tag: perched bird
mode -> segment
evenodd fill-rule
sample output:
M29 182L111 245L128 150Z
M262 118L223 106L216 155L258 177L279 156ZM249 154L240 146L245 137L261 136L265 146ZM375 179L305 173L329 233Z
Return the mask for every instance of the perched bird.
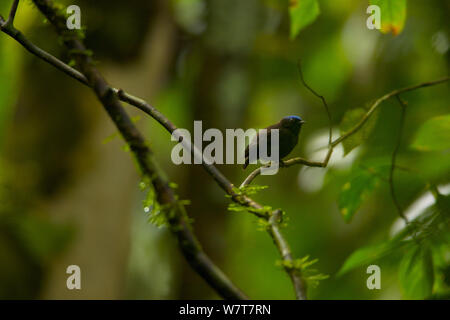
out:
M300 116L288 116L283 118L277 123L273 125L267 127L267 139L264 140L267 141L267 155L271 154L271 149L270 145L271 139L271 129L279 129L279 158L280 160L287 156L294 148L297 144L300 131L302 126L305 123ZM258 132L258 134L254 137L245 150L245 162L243 166L244 170L247 167L250 161L249 156L249 148L257 144L259 148L260 140L265 141L259 137L262 132ZM259 159L259 150L258 150L256 159Z

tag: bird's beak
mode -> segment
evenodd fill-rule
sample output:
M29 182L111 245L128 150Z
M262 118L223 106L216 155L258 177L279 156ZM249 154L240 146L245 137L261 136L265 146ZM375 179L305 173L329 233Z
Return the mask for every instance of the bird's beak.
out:
M306 121L302 120L299 122L302 124L306 123Z

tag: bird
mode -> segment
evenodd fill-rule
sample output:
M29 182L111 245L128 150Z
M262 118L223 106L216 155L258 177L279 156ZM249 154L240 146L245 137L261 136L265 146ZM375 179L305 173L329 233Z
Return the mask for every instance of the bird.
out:
M279 158L280 160L290 154L290 153L298 143L298 139L300 132L302 126L305 122L300 116L292 115L283 118L277 123L273 125L266 127L267 131L267 137L265 140L268 142L267 151L267 155L271 154L270 142L271 140L270 135L272 129L279 129ZM242 169L246 169L250 162L249 155L249 148L254 145L259 143L259 140L264 140L264 139L260 139L260 135L265 133L260 131L252 140L246 148L245 151L245 162ZM259 159L259 152L257 149L256 160Z

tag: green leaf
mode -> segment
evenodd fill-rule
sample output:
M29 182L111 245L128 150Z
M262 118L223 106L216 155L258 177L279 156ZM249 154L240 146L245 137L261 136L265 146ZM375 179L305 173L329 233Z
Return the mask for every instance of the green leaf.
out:
M438 151L450 149L450 114L441 116L435 117L425 122L419 129L412 144L412 148L422 151Z
M341 214L346 222L350 222L356 212L360 206L366 199L371 192L375 187L379 179L379 177L370 173L370 172L357 168L359 169L354 170L349 181L344 184L338 198L338 206Z
M406 0L370 0L370 5L376 5L380 7L381 19L381 33L387 33L392 32L393 35L398 35L403 29L406 17Z
M346 260L343 265L338 272L336 276L341 276L346 273L358 267L365 266L369 265L375 261L393 252L393 251L401 246L401 242L397 241L385 241L381 243L360 248L353 252Z
M277 261L275 265L281 266L288 269L294 269L299 271L303 276L310 286L315 287L319 284L320 281L328 279L330 275L327 275L320 273L315 269L309 268L318 262L318 259L309 260L309 255L305 256L305 257L293 260L285 260Z
M169 209L171 208L166 208L158 203L156 194L154 190L153 186L146 182L144 182L148 190L146 198L143 202L144 211L148 216L148 221L158 227L166 226L167 220L166 213L163 209Z
M235 203L231 203L228 205L228 209L229 211L238 212L246 211L247 209L247 208L240 204Z
M366 140L374 129L376 122L378 118L378 111L375 111L362 127L355 133L343 141L344 155L346 155ZM363 108L355 108L347 111L344 116L342 120L340 125L340 129L341 135L343 135L350 131L357 123L359 123L367 111Z
M259 191L264 190L268 188L268 186L257 185L255 184L253 185L247 185L242 187L237 190L239 190L239 194L244 195L250 196L251 195L257 194Z
M417 245L409 250L400 263L399 272L399 278L403 291L405 297L409 299L423 299L429 297L432 293L434 278L433 261L431 251L428 246Z
M291 22L290 33L291 39L293 39L297 36L301 29L312 23L316 19L320 12L319 5L317 0L290 0L289 10Z

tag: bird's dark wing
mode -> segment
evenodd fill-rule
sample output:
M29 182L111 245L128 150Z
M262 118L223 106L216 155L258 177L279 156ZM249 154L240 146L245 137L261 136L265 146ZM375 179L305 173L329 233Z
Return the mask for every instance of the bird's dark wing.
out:
M247 146L245 150L245 162L243 166L243 169L247 169L246 168L249 164L249 149L251 145L255 145L257 142L258 135L257 134Z
M243 169L247 169L246 168L249 164L250 159L249 158L249 152L250 146L259 144L260 138L261 135L264 134L260 131L259 130L256 136L255 136L246 148L245 151L245 162L243 166ZM267 133L264 133L267 137L265 140L267 141L265 142L270 142L271 136L271 129L274 128L275 125L264 128L267 129ZM257 152L256 159L259 159L259 151L257 147L256 152ZM268 147L270 148L270 144Z

